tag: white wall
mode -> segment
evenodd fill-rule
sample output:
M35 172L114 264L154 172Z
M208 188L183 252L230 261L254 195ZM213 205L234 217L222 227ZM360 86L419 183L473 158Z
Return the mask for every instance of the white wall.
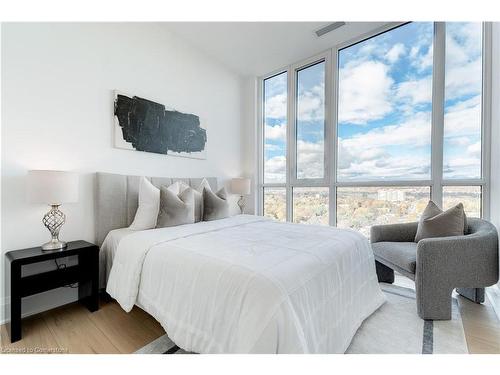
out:
M492 221L500 232L500 23L493 23L493 30L492 71L492 111L491 156L491 169L490 212Z
M25 177L28 169L49 169L74 170L81 174L79 203L61 206L67 217L67 222L60 233L63 240L83 239L94 242L93 207L93 173L97 171L154 176L215 176L224 179L242 174L242 165L240 121L241 89L239 77L180 40L160 24L122 23L42 24L2 24L2 218L1 227L2 262L6 251L38 245L47 241L49 233L41 224L41 218L49 207L27 203L25 197ZM116 149L112 147L112 106L114 89L159 101L178 110L198 114L208 130L207 160L198 160ZM29 313L73 300L76 296L75 290L65 288L26 299L23 303L24 312Z

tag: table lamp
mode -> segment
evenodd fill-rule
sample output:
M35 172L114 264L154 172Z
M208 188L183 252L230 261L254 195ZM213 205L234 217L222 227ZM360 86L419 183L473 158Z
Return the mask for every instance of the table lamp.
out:
M59 232L66 219L64 213L59 210L59 206L63 203L70 203L77 202L78 198L78 175L74 173L64 171L42 170L30 170L28 173L28 200L33 203L44 203L51 206L50 211L45 214L42 221L46 228L51 232L52 240L42 245L42 251L54 251L63 249L67 246L65 241L59 241Z
M233 178L231 181L231 189L232 193L239 195L240 195L240 198L237 203L240 209L241 214L243 214L244 209L245 205L245 201L244 197L245 195L249 195L251 191L251 180L247 178Z

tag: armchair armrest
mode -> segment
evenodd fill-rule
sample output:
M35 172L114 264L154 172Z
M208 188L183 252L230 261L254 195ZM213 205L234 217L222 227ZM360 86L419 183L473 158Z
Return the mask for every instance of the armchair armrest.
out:
M451 319L451 294L453 289L458 287L473 288L480 288L492 285L498 281L498 246L496 234L477 233L464 236L444 237L423 239L418 242L417 249L415 282L417 297L417 313L424 319Z
M498 280L499 275L498 262L498 244L496 236L476 233L471 235L422 239L417 243L416 272L417 283L422 282L432 284L434 279L447 284L451 287L485 287L495 284Z
M413 242L415 238L418 226L418 222L412 222L410 223L402 223L396 224L378 225L372 226L370 230L370 237L372 243L379 242Z

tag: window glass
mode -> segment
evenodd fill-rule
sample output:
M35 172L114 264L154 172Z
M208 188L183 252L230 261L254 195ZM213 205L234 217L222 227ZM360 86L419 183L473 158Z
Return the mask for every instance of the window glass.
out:
M378 224L389 224L405 222L417 221L425 208L430 198L430 187L341 187L337 189L337 226L343 228L349 228L354 229L369 237L370 233L370 226Z
M450 179L458 178L463 179L481 177L481 102L482 80L482 23L446 23L445 91L445 105L443 163L443 179Z
M409 23L376 36L341 50L338 55L339 82L338 87L338 165L337 175L339 181L372 180L419 180L431 178L431 113L433 57L433 23Z
M298 179L316 179L324 177L324 156L325 102L325 61L316 64L300 70L297 73L297 95L296 99L297 103L296 126L296 167Z
M286 221L286 189L284 188L265 187L263 200L264 200L264 216L272 218L279 221Z
M459 203L462 203L467 216L472 217L481 217L482 208L481 205L482 198L481 200L482 191L481 186L445 186L443 189L443 209L447 209Z
M293 190L293 220L295 223L316 224L329 225L329 189L325 187L295 187Z
M264 183L286 183L286 147L287 111L287 73L285 72L264 80L264 101L263 105L264 127Z

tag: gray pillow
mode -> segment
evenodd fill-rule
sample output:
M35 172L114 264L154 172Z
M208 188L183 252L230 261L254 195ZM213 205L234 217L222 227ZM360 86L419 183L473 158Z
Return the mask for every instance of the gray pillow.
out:
M195 222L195 205L193 189L187 188L177 195L166 187L161 185L160 192L160 207L156 227L158 228L175 226L185 224L190 224Z
M202 192L205 187L211 188L207 180L204 178L198 189L192 188L194 196L195 212L194 211L195 222L199 222L203 220L203 196ZM178 181L179 187L179 192L183 192L186 189L191 187L183 181Z
M441 210L433 201L430 200L422 215L419 222L415 239L415 243L425 238L456 236L464 235L467 225L463 204L461 203L445 211Z
M203 190L203 199L204 203L203 208L203 220L206 221L216 220L229 217L229 205L227 199L227 193L225 188L223 186L216 194L209 189L205 188Z
M194 215L195 222L199 222L203 220L203 194L197 190L196 189L192 189L194 197L195 210Z

